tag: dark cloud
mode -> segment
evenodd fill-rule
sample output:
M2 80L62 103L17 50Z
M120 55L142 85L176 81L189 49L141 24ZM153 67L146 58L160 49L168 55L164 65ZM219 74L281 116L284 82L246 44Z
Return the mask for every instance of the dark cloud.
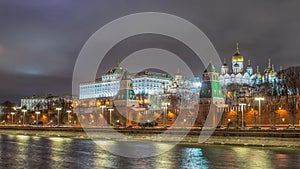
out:
M272 59L278 69L281 64L284 68L293 65L299 65L300 61L298 54L298 45L300 41L300 21L298 9L300 2L295 0L287 1L260 0L248 1L235 0L219 1L215 0L205 1L194 0L189 1L169 0L164 1L156 0L143 1L137 0L91 0L87 1L75 0L29 0L25 1L9 0L1 0L0 5L0 75L1 79L0 94L0 101L8 99L18 102L20 98L27 95L49 93L60 94L71 93L71 81L74 64L80 50L86 41L94 32L107 23L122 16L138 12L161 12L173 14L188 20L200 28L205 33L215 46L220 56L229 60L234 51L236 42L240 42L240 50L245 57L252 60L253 65L266 66L268 57ZM130 43L120 43L111 54L118 54L121 59L123 54L129 54L135 50L147 47L147 38L150 48L154 39L159 42L154 46L159 46L180 54L186 50L188 57L192 54L184 47L172 47L175 42L165 37L137 38L126 40ZM116 63L116 59L107 59L104 67L100 67L99 72L103 72ZM202 65L194 65L197 72L203 70Z

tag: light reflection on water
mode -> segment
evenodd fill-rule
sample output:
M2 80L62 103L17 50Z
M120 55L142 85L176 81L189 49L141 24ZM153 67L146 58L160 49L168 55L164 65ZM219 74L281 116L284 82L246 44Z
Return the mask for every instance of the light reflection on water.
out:
M236 147L234 146L211 146L191 147L179 145L164 154L150 158L134 159L122 157L112 154L102 149L97 144L102 144L112 149L120 149L124 146L135 144L137 148L143 146L147 146L155 151L159 151L165 148L168 148L168 144L156 143L151 144L139 143L118 142L110 141L100 141L96 143L90 140L75 140L67 138L54 137L49 138L25 136L21 135L16 136L8 135L0 135L0 160L1 168L90 168L158 168L165 169L184 168L188 169L209 168L286 168L298 168L300 165L300 151L291 149L275 148Z

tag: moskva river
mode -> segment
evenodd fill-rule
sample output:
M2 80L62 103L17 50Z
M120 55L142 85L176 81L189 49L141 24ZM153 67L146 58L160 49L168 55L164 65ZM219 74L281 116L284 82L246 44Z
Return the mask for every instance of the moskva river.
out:
M49 138L18 135L0 135L0 168L10 169L11 168L39 168L43 169L50 168L58 169L65 168L88 168L97 168L101 169L106 168L113 168L132 169L136 168L145 169L151 168L172 169L183 168L187 169L212 168L246 168L253 169L286 168L290 169L295 168L300 168L300 150L289 148L273 148L251 147L223 146L207 145L197 147L182 145L178 145L163 154L146 158L129 158L112 154L108 151L104 150L91 140L83 140L55 137ZM163 151L164 145L159 143L139 143L137 142L133 144L137 147L147 146L156 151ZM108 142L111 149L119 148L121 144L126 144L126 142L102 141L104 145ZM125 151L134 151L129 149Z

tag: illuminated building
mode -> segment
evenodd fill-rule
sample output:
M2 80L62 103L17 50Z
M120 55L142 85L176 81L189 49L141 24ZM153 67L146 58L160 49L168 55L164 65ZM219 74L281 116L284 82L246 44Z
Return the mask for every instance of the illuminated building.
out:
M72 104L73 100L73 97L68 95L60 96L48 94L49 95L44 95L38 96L34 95L29 97L26 97L21 99L21 107L26 106L26 109L29 110L33 111L34 110L46 110L51 108L49 107L57 106L63 102Z
M260 73L258 65L255 74L254 72L249 59L248 63L246 68L244 68L244 56L240 54L239 48L237 43L236 51L232 57L232 61L231 70L229 64L228 66L225 59L224 63L221 68L220 81L221 86L226 86L234 83L239 84L245 84L251 86L253 86L261 84L266 82L270 82L272 83L278 81L278 79L276 76L276 72L274 66L275 65L271 65L271 61L269 58L269 64L267 68L265 70L263 75Z
M209 122L209 126L216 126L221 117L219 114L223 113L223 110L225 106L225 101L223 97L222 90L219 79L219 73L217 72L215 67L210 63L206 69L205 70L202 76L202 86L200 91L199 108L199 113L197 119L197 123L203 125L205 120ZM209 113L212 113L212 116L207 117ZM211 117L211 119L207 118Z
M169 88L169 83L172 78L170 75L161 73L145 71L137 74L132 77L133 85L133 87L135 94L157 94L161 93L163 89L168 88Z
M184 78L178 71L174 79L168 74L147 71L143 71L136 74L130 74L127 72L128 76L132 81L133 89L135 94L140 95L155 95L166 92L176 92L176 89L181 88L191 89L195 92L200 90L201 83L199 78L189 79ZM115 68L109 71L99 79L93 82L82 83L80 86L80 94L79 98L82 99L103 98L110 97L114 97L118 92L120 88L120 82L121 78L125 71L121 66L117 65Z

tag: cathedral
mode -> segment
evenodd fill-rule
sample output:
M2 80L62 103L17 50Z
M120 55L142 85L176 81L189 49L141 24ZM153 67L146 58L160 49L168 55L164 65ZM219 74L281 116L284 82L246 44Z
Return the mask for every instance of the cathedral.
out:
M259 67L258 65L255 73L251 64L250 60L248 60L248 63L246 67L244 67L245 63L244 64L245 61L244 56L240 54L238 42L237 44L236 49L236 50L233 56L232 57L231 64L231 68L226 62L226 58L221 68L220 78L219 76L220 84L222 87L227 86L233 83L237 84L253 86L262 84L263 83L268 82L272 83L278 81L277 74L275 70L274 65L271 64L271 59L269 59L269 63L267 68L264 71L262 75L260 72Z

